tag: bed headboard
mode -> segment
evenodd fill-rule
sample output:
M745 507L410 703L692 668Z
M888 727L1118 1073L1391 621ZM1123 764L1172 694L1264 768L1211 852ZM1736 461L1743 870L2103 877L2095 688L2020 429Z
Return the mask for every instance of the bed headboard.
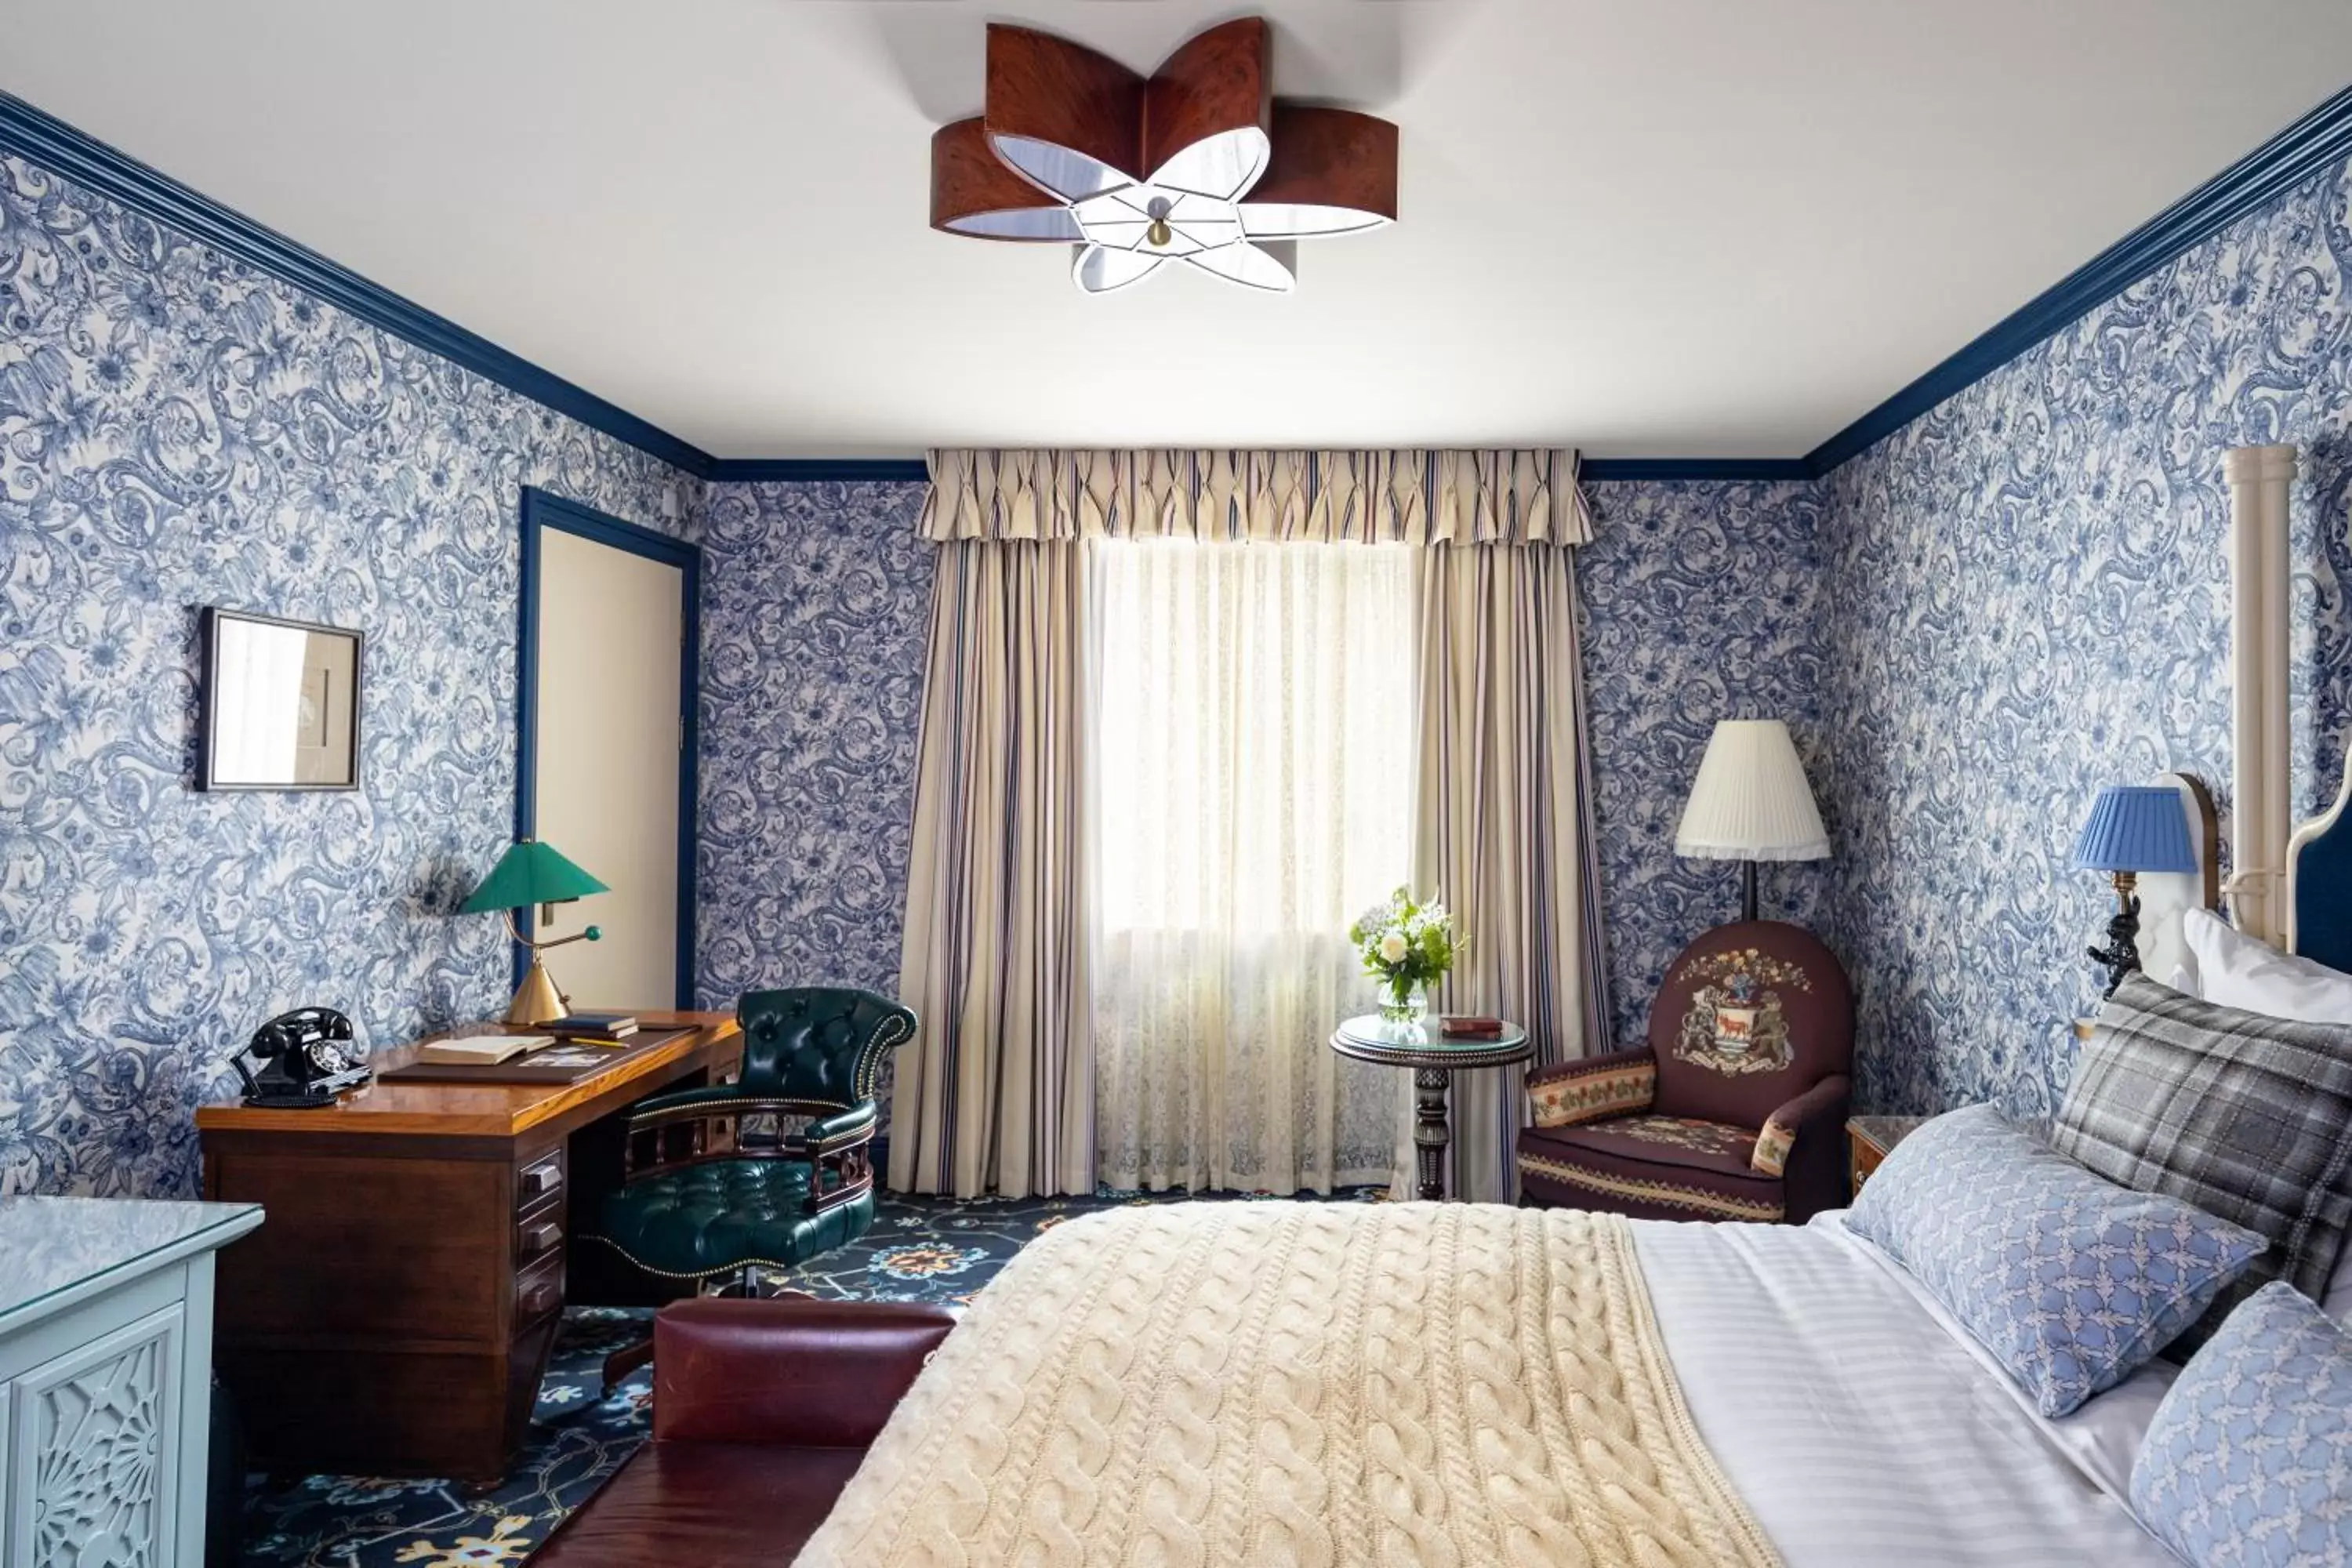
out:
M2286 950L2338 970L2352 973L2352 755L2347 755L2344 779L2333 805L2325 814L2299 826L2290 839L2286 855Z

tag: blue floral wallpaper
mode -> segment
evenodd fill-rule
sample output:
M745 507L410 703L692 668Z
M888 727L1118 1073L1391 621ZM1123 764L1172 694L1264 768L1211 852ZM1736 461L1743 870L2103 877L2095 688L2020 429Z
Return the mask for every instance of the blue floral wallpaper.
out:
M914 535L926 489L920 482L788 482L709 486L702 525L705 543L699 987L707 1005L728 1006L745 990L798 984L848 984L896 994L934 547Z
M892 991L897 976L933 552L912 537L924 490L919 483L777 483L709 486L701 531L706 549L701 973L705 1002L721 1006L748 988L828 979ZM1825 638L1819 620L1821 486L1808 484L1611 483L1592 487L1600 538L1580 558L1618 1039L1638 1039L1663 968L1687 940L1736 911L1736 871L1674 859L1670 843L1685 795L1717 717L1784 716L1811 759L1816 748ZM1763 883L1768 914L1811 923L1823 875L1818 866L1769 869Z
M702 995L820 977L895 988L931 555L912 535L919 484L704 484L15 159L0 158L0 1191L188 1193L197 1173L190 1107L226 1088L226 1060L262 1017L303 1002L341 1006L376 1040L491 1009L505 994L507 952L493 922L452 912L511 824L517 506L526 482L705 543ZM2103 887L2064 865L2074 829L2099 784L2182 766L2227 789L2230 738L2224 448L2258 440L2298 445L2294 691L2298 794L2316 807L2352 740L2352 171L2338 168L2210 242L1817 483L1597 483L1597 541L1579 559L1618 1042L1639 1038L1659 973L1683 942L1736 910L1736 870L1673 858L1672 831L1713 721L1727 715L1788 718L1812 773L1837 853L1826 865L1767 869L1767 911L1822 929L1854 972L1862 1011L1860 1100L1874 1110L1927 1110L1985 1096L2046 1107L2071 1071L2064 1024L2095 989L2080 951L2105 918ZM204 795L190 789L196 607L214 602L358 626L369 633L362 790L353 794Z
M1788 722L1828 813L1819 757L1823 735L1822 695L1829 643L1822 615L1823 487L1811 481L1751 482L1596 482L1588 491L1595 516L1595 541L1577 555L1597 817L1615 1022L1613 1046L1633 1046L1644 1039L1651 1001L1673 956L1696 934L1738 917L1738 871L1735 864L1676 859L1672 846L1684 805L1715 722L1721 718L1780 718ZM1759 912L1817 929L1824 866L1802 863L1763 868L1759 880Z
M296 1004L334 1005L376 1041L492 1008L508 989L508 950L493 920L452 913L511 832L519 488L535 483L649 527L688 528L700 505L698 482L17 160L0 157L0 1191L188 1194L198 1175L190 1108L227 1088L226 1062L259 1021ZM365 629L363 788L352 794L195 794L191 788L197 606L223 604Z
M2352 724L2352 544L2346 529L2352 488L2352 172L2341 167L2226 231L1844 466L1828 479L1822 610L1832 640L1822 699L1836 725L1825 757L1837 834L1831 934L1860 984L1862 1101L1876 1110L1924 1110L1990 1097L2038 1110L2061 1096L2073 1067L2065 1022L2096 997L2084 948L2100 931L2112 900L2098 876L2068 868L2072 838L2098 787L2175 768L2200 773L2226 798L2231 763L2225 448L2247 443L2294 443L2305 468L2294 496L2293 705L2298 800L2316 810L2338 775Z

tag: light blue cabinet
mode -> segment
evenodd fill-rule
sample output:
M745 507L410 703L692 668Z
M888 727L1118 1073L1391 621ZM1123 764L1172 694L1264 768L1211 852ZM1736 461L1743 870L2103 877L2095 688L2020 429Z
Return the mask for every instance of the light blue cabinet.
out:
M0 1200L0 1568L184 1568L202 1562L205 1528L214 1253L262 1222L260 1207L246 1205L27 1197Z

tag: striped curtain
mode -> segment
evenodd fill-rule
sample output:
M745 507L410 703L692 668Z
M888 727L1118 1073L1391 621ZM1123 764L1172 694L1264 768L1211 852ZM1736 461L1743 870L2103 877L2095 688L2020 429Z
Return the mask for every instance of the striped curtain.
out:
M935 579L899 993L921 1020L916 1038L899 1054L894 1094L888 1181L893 1189L967 1195L1089 1194L1094 1190L1091 964L1085 814L1089 729L1085 700L1085 566L1079 543L961 542L944 548Z
M1572 553L1591 533L1573 450L937 451L919 534L942 545L934 598L900 987L923 1025L898 1065L889 1181L898 1191L1034 1194L1088 1193L1094 1185L1093 898L1086 827L1091 770L1087 550L1098 538L1180 538L1218 542L1408 543L1423 546L1414 885L1444 895L1474 941L1439 1002L1449 1010L1495 1012L1526 1022L1543 1063L1570 1058L1607 1037ZM1475 1198L1508 1195L1521 1098L1516 1071L1456 1076L1453 1192Z
M1436 1001L1444 1011L1500 1016L1524 1024L1543 1066L1578 1058L1607 1036L1609 1008L1572 551L1557 545L1433 550L1425 557L1420 626L1419 778L1415 814L1415 888L1441 893L1472 939ZM1454 1073L1448 1194L1480 1201L1509 1201L1517 1195L1514 1142L1524 1118L1520 1068Z

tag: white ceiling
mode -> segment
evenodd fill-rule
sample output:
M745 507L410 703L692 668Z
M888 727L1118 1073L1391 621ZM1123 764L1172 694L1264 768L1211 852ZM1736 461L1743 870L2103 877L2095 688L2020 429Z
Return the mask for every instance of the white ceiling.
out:
M0 86L720 457L900 455L931 445L1579 445L1601 456L1795 456L1807 450L2352 79L2352 5L2329 0L1267 0L1259 7L1192 0L0 0ZM1062 251L950 238L926 227L929 132L980 107L984 21L1026 19L1146 68L1202 25L1256 8L1276 19L1276 91L1373 110L1402 126L1402 221L1383 234L1301 246L1298 292L1261 298L1181 268L1108 300L1079 296Z

